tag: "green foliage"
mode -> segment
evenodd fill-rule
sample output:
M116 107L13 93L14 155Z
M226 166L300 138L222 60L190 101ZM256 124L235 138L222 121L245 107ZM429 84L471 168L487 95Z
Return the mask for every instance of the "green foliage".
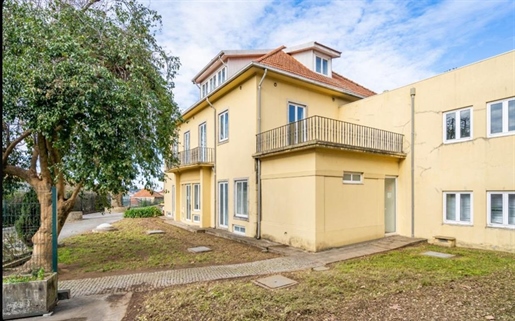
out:
M151 207L145 207L135 208L129 209L124 212L124 218L144 218L161 216L162 212L159 208L154 206L149 206Z
M33 281L40 280L44 280L45 276L45 270L42 268L35 270L30 274L26 275L18 275L20 274L8 276L3 278L3 283L9 284L10 283L20 283Z
M15 227L19 237L29 248L33 246L32 238L39 228L40 226L40 205L38 200L37 195L34 189L30 189L24 196L22 201L21 208L21 215L17 219L15 223Z
M84 188L96 191L102 194L124 192L137 177L142 177L148 187L153 178L162 176L162 161L174 161L170 148L176 139L175 123L181 114L173 99L174 77L179 67L179 59L166 53L156 42L154 32L160 25L161 17L135 0L119 0L95 3L87 8L76 7L77 2L63 0L37 1L8 0L3 2L3 55L2 74L3 78L2 113L4 123L2 141L3 150L24 132L33 131L9 153L5 174L18 175L9 166L28 170L32 155L38 155L41 173L49 175L54 183L60 176L71 185L82 183ZM47 148L39 148L39 153L33 154L36 145ZM41 162L43 154L47 161Z

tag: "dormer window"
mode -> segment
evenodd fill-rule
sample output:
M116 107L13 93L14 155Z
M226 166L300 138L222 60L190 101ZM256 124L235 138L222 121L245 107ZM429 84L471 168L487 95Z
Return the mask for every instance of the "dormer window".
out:
M213 76L208 79L201 87L201 98L205 97L206 96L215 89L223 83L225 82L226 78L226 67L225 67L214 73Z
M327 59L317 56L315 56L315 71L318 73L328 76L329 72L329 63Z

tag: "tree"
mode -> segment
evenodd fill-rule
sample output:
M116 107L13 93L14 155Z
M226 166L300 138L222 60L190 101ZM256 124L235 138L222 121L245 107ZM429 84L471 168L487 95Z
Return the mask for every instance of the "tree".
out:
M46 2L8 0L3 2L3 58L2 167L4 180L18 178L30 184L35 189L41 208L41 226L33 238L33 254L44 258L51 249L51 186L56 185L58 197L58 231L60 231L81 189L93 190L101 194L125 192L136 178L141 177L147 188L152 188L151 178L162 176L162 163L174 160L170 147L176 142L175 124L180 115L173 98L174 77L179 67L179 59L168 54L157 44L154 32L161 24L160 15L133 0L114 0L107 2L92 0L81 5L63 0L50 0ZM72 194L66 199L65 185L74 186ZM51 262L43 262L47 269Z

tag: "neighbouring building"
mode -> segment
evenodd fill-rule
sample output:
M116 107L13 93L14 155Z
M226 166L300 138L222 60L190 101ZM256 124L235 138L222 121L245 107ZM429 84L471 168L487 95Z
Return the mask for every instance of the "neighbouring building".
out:
M142 203L155 204L159 203L164 201L164 194L159 192L153 191L152 192L145 189L141 189L135 193L131 196L130 197L130 206L138 206L142 204Z
M436 237L455 238L458 245L504 250L515 252L515 51L510 52L397 89L377 94L335 72L331 64L342 53L316 42L289 48L281 47L274 50L228 50L220 52L192 80L199 88L199 101L183 112L184 123L179 126L179 145L174 147L180 163L167 167L164 213L172 219L201 227L223 229L238 234L263 238L313 251L379 238L391 233L432 239Z

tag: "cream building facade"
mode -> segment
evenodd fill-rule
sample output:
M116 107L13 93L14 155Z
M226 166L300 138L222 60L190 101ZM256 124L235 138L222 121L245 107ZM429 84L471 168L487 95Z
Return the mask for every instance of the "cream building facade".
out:
M432 239L436 236L455 238L458 245L515 251L515 53L511 52L404 87L377 95L332 70L332 60L341 57L339 52L315 41L295 47L248 51L222 51L198 73L192 81L199 87L199 101L184 112L177 152L179 163L168 167L164 211L169 218L204 228L217 228L252 237L261 237L313 251L379 238L391 233Z

